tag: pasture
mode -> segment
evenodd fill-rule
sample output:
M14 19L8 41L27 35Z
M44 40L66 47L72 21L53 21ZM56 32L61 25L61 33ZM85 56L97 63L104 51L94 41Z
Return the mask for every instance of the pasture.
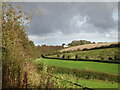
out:
M84 51L78 51L80 50L72 52L64 53L57 54L48 56L46 57L51 57L62 58L63 54L65 57L63 58L68 58L68 54L69 55L69 59L75 59L76 54L78 57L78 59L83 59L98 60L109 60L109 56L110 57L114 60L114 59L119 58L118 52L119 54L119 48L105 48L103 49L99 49Z
M70 61L64 60L50 59L43 59L45 58L38 60L34 61L38 64L40 63L44 63L48 65L49 66L53 66L66 68L73 69L77 69L89 71L93 71L98 72L112 74L118 74L118 64L106 63L94 62L90 62L86 61L88 62L84 61Z
M40 58L42 59L38 59L34 62L39 65L40 64L42 63L43 65L43 63L47 65L47 67L52 66L64 68L62 69L58 72L56 73L51 73L55 76L60 77L64 80L66 80L74 82L86 87L93 88L116 88L118 87L118 83L117 83L113 81L107 81L96 79L92 78L94 79L88 79L80 77L75 76L72 74L67 74L61 73L63 70L63 73L65 68L69 68L68 71L68 73L70 68L70 70L74 69L89 71L94 72L107 73L111 75L119 73L118 72L118 64L101 63L97 62L93 62L77 61L72 61L62 60L52 59L48 59ZM61 82L61 84L68 83L66 82ZM68 87L70 87L69 84ZM80 87L75 87L78 88ZM104 77L103 75L102 77Z
M65 74L56 74L56 76L58 76L70 81L75 82L83 86L85 86L91 88L118 88L118 83L107 82L106 80L106 82L101 80L87 80L82 78L78 78L74 76Z

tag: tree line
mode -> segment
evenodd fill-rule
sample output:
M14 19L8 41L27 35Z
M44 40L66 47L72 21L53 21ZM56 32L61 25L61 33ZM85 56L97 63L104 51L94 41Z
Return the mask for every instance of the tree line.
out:
M72 42L68 43L69 48L71 46L83 45L88 44L94 44L96 42L93 42L85 40L80 40L76 41L78 40L73 40Z
M19 9L19 7L15 7L13 6L9 3L2 3L2 12L1 16L2 28L2 86L3 88L7 88L11 87L12 88L20 88L24 87L24 83L26 80L25 75L26 77L26 71L24 70L26 65L28 65L25 63L27 63L41 57L41 54L46 53L48 53L53 50L53 51L56 50L60 49L62 47L56 46L35 46L33 42L29 40L27 35L26 32L26 24L29 24L31 21L31 15L27 13L22 10ZM24 22L27 21L28 23Z

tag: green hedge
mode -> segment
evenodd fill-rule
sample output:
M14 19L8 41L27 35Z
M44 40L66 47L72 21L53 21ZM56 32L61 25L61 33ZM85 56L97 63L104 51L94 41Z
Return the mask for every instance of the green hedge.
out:
M49 72L64 74L71 74L77 77L79 77L87 79L96 79L106 81L119 82L119 80L117 79L119 79L118 76L119 75L115 75L104 73L90 71L86 71L75 69L62 68L62 67L49 66L48 68L48 72L51 71Z

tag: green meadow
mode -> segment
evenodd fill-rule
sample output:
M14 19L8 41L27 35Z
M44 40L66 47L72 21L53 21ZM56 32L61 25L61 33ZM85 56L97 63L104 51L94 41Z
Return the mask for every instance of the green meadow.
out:
M118 64L103 63L97 62L80 61L72 61L62 60L52 59L48 59L40 58L42 59L38 59L34 62L39 65L42 63L43 65L43 63L47 65L47 67L51 66L60 67L64 69L67 68L71 69L75 69L89 71L104 73L113 74L117 74L118 72ZM62 80L66 80L74 82L86 87L93 88L116 88L118 87L118 83L110 81L106 81L95 79L87 79L78 77L71 74L62 74L61 72L57 73L59 72L55 73L51 73L54 75L58 77L60 77L64 79ZM66 83L65 81L63 82L61 82L61 84ZM79 88L77 85L76 88ZM69 84L68 87L70 87Z
M54 66L68 68L73 69L77 69L91 71L99 72L113 74L117 74L118 72L118 64L106 63L95 62L81 61L70 61L64 60L50 59L46 59L42 58L42 59L34 61L38 64L40 63L44 63L48 65L49 66Z
M118 88L118 83L109 82L100 80L87 80L82 78L78 78L74 76L65 74L56 74L56 76L59 76L65 79L70 81L75 82L83 86L91 88ZM78 86L78 88L79 88L79 87Z

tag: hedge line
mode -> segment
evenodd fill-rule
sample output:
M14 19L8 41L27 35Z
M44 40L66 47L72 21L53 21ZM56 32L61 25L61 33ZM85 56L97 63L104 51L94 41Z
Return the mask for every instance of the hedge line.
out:
M103 73L99 72L89 71L85 70L87 71L84 70L72 69L60 67L52 66L48 66L48 67L47 71L51 73L55 73L56 75L56 73L63 74L71 74L77 77L88 79L96 79L106 81L116 82L119 83L120 79L120 77L119 79L120 75L118 75ZM38 71L42 69L43 65L42 63L40 64L38 64L37 67Z
M45 57L45 56L42 58L51 59L63 60L76 61L87 61L96 62L109 63L120 64L120 60L95 60L83 59L76 59L78 58L74 59L72 59L68 58L70 59L64 57L66 56L64 54L62 58L49 57Z
M51 71L52 69L52 73L68 74L71 74L77 77L79 77L87 79L96 79L106 81L119 82L119 77L120 76L111 74L96 72L90 71L86 71L82 70L74 69L65 68L61 67L49 66L48 69L48 71Z

